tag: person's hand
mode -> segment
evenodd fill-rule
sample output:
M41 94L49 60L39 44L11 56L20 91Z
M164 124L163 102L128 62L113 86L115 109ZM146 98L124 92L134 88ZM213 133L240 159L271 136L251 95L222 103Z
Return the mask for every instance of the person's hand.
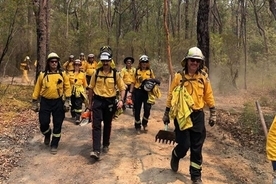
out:
M166 108L166 109L163 116L162 121L163 119L164 124L166 124L166 125L170 123L169 113L170 109L168 108Z
M39 112L39 105L38 100L32 100L32 105L31 110L33 110L35 112Z
M213 108L210 108L210 113L209 124L212 128L215 124L216 122L216 111L215 107L211 107Z
M66 98L64 104L64 111L67 112L69 111L71 106L72 106L70 98Z
M123 100L119 100L117 104L117 109L118 109L122 108L124 104Z

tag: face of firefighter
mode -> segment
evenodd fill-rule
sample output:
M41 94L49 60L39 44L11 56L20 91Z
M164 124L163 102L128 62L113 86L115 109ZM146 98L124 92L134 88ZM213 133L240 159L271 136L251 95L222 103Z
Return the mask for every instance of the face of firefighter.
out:
M103 64L103 67L106 68L110 67L111 60L101 60Z
M94 59L94 57L88 57L88 61L89 63L93 63Z
M127 60L126 63L126 67L129 68L132 66L132 61L131 60Z
M60 62L56 59L51 59L51 60L47 62L49 62L50 70L52 71L56 71L57 70L58 62Z
M146 69L148 66L149 61L140 61L140 65L142 69Z
M189 60L188 58L188 64L187 62L188 66L187 64L188 68L188 72L191 73L195 73L198 69L200 65L201 60L197 59L190 58Z

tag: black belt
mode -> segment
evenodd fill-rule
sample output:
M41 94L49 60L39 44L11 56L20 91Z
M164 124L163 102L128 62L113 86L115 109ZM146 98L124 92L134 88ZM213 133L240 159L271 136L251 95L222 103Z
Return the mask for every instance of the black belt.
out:
M115 100L116 98L116 96L112 97L104 97L97 95L94 94L93 98L99 100Z
M201 109L192 109L193 112L202 112L203 111L202 107Z

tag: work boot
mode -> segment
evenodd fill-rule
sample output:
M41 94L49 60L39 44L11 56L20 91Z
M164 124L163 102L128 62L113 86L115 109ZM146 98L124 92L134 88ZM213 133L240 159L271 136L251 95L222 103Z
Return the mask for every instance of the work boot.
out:
M200 178L198 179L194 179L192 180L192 184L203 184L202 180Z
M45 133L44 136L44 143L47 147L50 143L51 133L51 128L48 133L47 131L46 135Z
M141 128L136 128L136 134L139 135L141 134Z
M52 146L50 151L52 155L53 153L53 155L57 154L57 147L53 146Z
M107 146L103 146L103 150L102 148L103 153L108 153L109 149L109 147Z
M179 167L179 162L180 158L179 158L175 155L174 150L172 152L170 164L171 165L171 169L175 172L177 172Z
M90 157L96 159L94 160L99 160L100 158L100 152L96 151L93 151L90 153Z
M142 125L143 127L143 129L146 133L148 131L147 126L148 125Z

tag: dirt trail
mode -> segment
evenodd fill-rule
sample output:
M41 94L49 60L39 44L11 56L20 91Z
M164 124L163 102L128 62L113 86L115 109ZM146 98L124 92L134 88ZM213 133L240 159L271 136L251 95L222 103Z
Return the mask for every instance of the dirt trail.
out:
M189 173L189 155L180 161L180 170L176 173L172 172L169 164L171 151L174 145L156 143L154 139L158 130L163 128L162 118L165 105L166 94L162 94L162 98L153 107L149 124L149 131L140 135L135 134L133 126L133 119L130 108L122 115L117 120L113 121L110 150L107 154L103 154L100 161L93 163L89 155L92 147L91 134L91 124L82 127L74 125L71 121L68 114L65 115L69 118L64 121L61 140L57 155L51 155L48 147L43 144L43 136L38 132L25 148L23 158L18 167L14 169L6 183L12 184L16 183L41 184L47 183L56 184L60 183L69 184L138 184L142 183L145 184L187 184L191 183ZM204 184L239 184L244 183L253 184L270 183L270 163L265 159L265 155L256 153L242 148L217 126L210 128L206 123L207 131L207 136L203 151L203 159L204 157L202 177Z

